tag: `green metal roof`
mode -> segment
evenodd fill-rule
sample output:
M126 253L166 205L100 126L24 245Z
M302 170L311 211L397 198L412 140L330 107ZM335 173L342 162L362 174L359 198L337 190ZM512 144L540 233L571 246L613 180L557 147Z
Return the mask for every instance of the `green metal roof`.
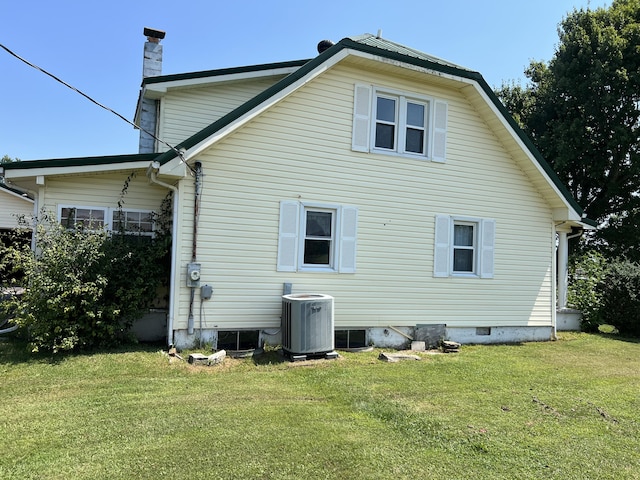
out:
M147 77L143 79L142 85L188 80L199 79L210 77L216 77L228 75L240 74L264 71L292 68L297 68L308 62L309 59L295 61L283 62L255 65L203 71L178 74L156 76L154 77Z
M142 162L146 161L151 162L157 157L158 153L149 153L145 154L132 154L112 156L83 157L71 158L45 159L6 163L2 165L5 170L34 169L39 168L66 167L80 166L103 165L126 163Z

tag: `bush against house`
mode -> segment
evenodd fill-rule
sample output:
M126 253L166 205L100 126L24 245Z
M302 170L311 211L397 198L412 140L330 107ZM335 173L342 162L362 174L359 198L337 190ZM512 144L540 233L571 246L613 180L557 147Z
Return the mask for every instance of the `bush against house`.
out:
M122 232L108 232L103 228L95 228L78 224L73 228L66 228L55 221L54 217L43 212L35 222L36 236L35 252L28 247L8 249L6 253L12 258L16 268L25 272L25 294L4 306L16 312L14 321L26 329L33 351L44 350L55 352L72 350L111 347L127 339L133 321L151 306L163 281L168 278L170 237L169 231L160 229L153 238L126 234Z

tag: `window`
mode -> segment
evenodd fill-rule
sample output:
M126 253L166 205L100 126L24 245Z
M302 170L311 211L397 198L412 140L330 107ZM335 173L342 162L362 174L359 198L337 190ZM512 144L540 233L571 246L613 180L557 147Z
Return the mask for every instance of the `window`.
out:
M467 277L493 278L494 268L495 220L463 217L456 217L445 215L436 215L435 224L434 259L434 277L448 277L452 276Z
M143 236L152 236L154 227L153 212L144 210L125 210L102 207L92 207L59 205L58 209L58 217L62 225L67 228L75 228L80 225L83 228L96 230L105 227L109 230L116 231L123 231L127 234L139 234Z
M280 205L280 216L277 271L309 271L355 273L357 208L348 206L305 203L294 201L283 201Z
M333 267L335 241L334 240L335 229L334 225L336 213L336 210L318 210L311 208L305 208L303 222L305 230L304 234L303 265Z
M239 330L235 331L218 331L216 350L240 351L245 350L253 350L259 348L259 330Z
M453 247L452 251L453 259L453 273L476 273L476 263L477 253L476 255L477 244L476 239L478 224L470 222L460 222L454 221L453 230Z
M118 210L113 211L112 220L112 230L115 231L127 233L133 233L148 236L153 235L153 228L154 224L152 212L147 211L127 210Z
M409 154L426 155L427 148L426 139L427 116L429 107L428 102L419 102L408 99L404 96L395 97L384 95L376 95L374 145L375 149L379 149L401 153Z
M342 349L348 349L363 348L367 346L366 337L366 330L335 330L334 338L335 348Z
M104 227L106 218L107 209L98 207L84 207L62 206L59 209L59 217L61 225L69 229L77 228L79 226L86 229L100 229Z
M357 151L395 154L429 159L439 162L445 162L446 146L447 114L448 107L446 102L415 94L388 91L368 85L355 85L352 148Z

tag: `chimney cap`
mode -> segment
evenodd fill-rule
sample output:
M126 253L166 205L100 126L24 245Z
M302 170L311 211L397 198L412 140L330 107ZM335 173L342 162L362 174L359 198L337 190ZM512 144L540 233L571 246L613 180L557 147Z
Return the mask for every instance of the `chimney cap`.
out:
M145 36L146 36L150 39L156 39L160 40L165 38L166 32L161 30L152 29L152 28L145 27L143 32Z

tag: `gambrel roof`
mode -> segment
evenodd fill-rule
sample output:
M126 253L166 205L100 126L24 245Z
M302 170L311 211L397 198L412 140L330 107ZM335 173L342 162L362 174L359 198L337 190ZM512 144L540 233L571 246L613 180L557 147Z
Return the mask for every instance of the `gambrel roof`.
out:
M395 70L402 69L404 74L422 76L430 81L439 82L460 91L477 110L530 180L559 213L557 217L578 224L593 224L584 217L584 212L529 138L517 124L480 73L368 33L360 36L344 38L312 59L155 77L145 78L142 85L142 96L157 98L169 89L195 86L224 80L264 75L285 75L281 80L164 153L149 155L105 157L103 162L97 159L59 160L38 161L39 168L70 166L99 166L103 169L110 164L117 168L117 163L154 161L160 168L160 173L169 175L176 166L189 161L221 139L346 58L364 65ZM7 165L6 170L37 168L30 161Z

